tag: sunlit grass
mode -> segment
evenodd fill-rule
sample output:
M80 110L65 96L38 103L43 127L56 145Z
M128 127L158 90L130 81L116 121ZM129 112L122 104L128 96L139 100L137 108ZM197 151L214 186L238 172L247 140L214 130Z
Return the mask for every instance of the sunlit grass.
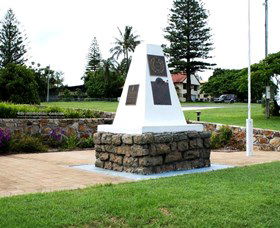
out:
M225 124L230 125L245 126L247 115L247 104L242 103L228 104L204 103L182 103L182 106L207 106L222 107L218 109L201 110L201 121ZM43 105L67 108L79 108L92 109L110 112L115 112L118 106L118 102L97 102L60 102L42 103ZM280 117L271 117L270 119L266 119L264 114L263 107L259 104L252 104L252 116L254 123L254 127L257 128L277 130L280 130ZM191 120L196 120L196 115L195 111L186 111L184 112L186 119Z

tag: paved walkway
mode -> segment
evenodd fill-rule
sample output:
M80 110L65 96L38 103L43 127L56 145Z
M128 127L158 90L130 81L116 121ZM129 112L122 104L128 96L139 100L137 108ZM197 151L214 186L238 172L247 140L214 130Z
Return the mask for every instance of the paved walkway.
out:
M257 164L266 163L276 161L280 161L280 152L274 152L258 151L254 151L254 155L250 157L247 157L245 151L241 152L230 152L232 153L226 152L212 152L211 155L211 163L217 164L221 164L237 166L243 166Z
M123 178L110 176L98 173L93 173L68 167L72 165L94 164L94 151L76 151L74 152L40 153L41 154L24 154L4 156L0 156L0 165L1 169L0 176L0 197L14 195L38 192L45 192L61 190L82 188L96 184L115 183L127 182L132 180ZM238 166L254 164L275 161L280 161L280 152L255 152L254 156L249 158L245 156L245 152L236 152L232 153L218 152L212 152L211 159L212 163Z
M200 110L212 109L216 109L223 108L222 106L217 107L213 106L182 106L182 110L185 111Z
M6 196L37 192L45 192L68 189L73 189L82 188L96 184L117 183L128 181L127 179L92 173L70 168L71 165L92 164L94 163L94 151L78 151L76 152L41 153L39 154L24 154L4 156L0 156L0 165L1 169L0 176L0 196Z

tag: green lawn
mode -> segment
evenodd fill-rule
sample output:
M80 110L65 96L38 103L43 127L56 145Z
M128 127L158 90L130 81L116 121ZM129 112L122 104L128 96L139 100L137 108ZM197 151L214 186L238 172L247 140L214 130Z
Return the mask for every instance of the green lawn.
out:
M0 227L66 227L73 226L85 227L98 226L123 227L148 226L157 227L161 226L182 227L280 227L280 171L280 162L223 170L213 172L188 175L115 185L109 185L94 187L78 190L10 197L0 198Z
M217 109L201 110L201 121L226 124L229 125L245 126L247 117L247 104L238 103L236 104L211 104L206 106L221 106L222 108ZM259 104L252 104L252 118L254 122L254 127L257 128L277 130L280 130L280 117L272 117L267 120L264 115L263 107ZM195 111L186 111L185 114L186 119L192 120L196 120L196 115ZM191 104L187 104L186 106L194 106ZM196 107L199 104L195 104Z
M202 115L201 117L201 121L220 123L224 124L241 126L245 126L247 115L247 104L242 103L230 104L201 103L183 103L182 106L219 106L223 107L219 109L201 110ZM52 106L57 106L67 108L80 108L101 110L102 111L115 112L117 108L118 104L117 102L53 102L51 103L42 103L43 105ZM280 117L271 117L269 120L265 119L262 106L259 104L252 104L252 117L254 121L254 127L259 128L276 130L280 130ZM192 120L196 120L196 115L195 111L184 111L186 119Z

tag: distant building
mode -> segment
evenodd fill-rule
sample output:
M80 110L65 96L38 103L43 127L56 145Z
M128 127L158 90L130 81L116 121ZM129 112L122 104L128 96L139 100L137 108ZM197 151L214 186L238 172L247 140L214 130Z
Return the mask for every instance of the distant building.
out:
M187 78L186 74L180 73L176 73L178 74L172 74L172 79L179 98L181 102L185 102L186 101L187 85ZM191 78L191 98L194 102L195 101L200 98L199 97L200 83L196 76L192 75Z
M59 100L64 96L65 90L68 90L70 94L73 94L78 91L85 92L85 86L83 85L69 86L65 85L67 86L63 86L58 88L51 88L50 91L50 101L55 101Z
M212 99L212 97L210 95L203 92L201 90L202 86L208 81L200 81L200 85L198 93L199 93L198 100L201 101L211 101Z

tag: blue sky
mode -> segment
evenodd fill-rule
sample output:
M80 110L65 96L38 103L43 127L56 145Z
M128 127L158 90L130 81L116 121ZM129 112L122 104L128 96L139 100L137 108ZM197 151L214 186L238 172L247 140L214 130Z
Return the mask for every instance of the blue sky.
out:
M53 68L64 72L65 83L69 85L81 84L81 78L85 67L87 52L93 36L97 37L103 57L110 57L109 49L113 46L114 38L118 35L117 26L122 28L126 25L132 25L136 33L140 35L141 39L148 43L161 44L165 42L163 35L163 29L167 24L167 16L172 5L172 0L58 0L0 0L0 18L2 19L8 8L12 8L26 33L29 41L29 56L31 61L39 62L43 65L49 65ZM247 66L247 0L204 0L205 6L210 11L209 24L212 29L215 49L212 53L214 57L212 61L216 63L217 67L228 68L241 68ZM257 62L264 57L264 13L263 0L251 0L252 4L252 62ZM280 16L279 12L280 6L280 0L269 0L270 5L269 42L269 53L280 51L280 37L279 26ZM212 72L206 72L201 75L205 80Z

